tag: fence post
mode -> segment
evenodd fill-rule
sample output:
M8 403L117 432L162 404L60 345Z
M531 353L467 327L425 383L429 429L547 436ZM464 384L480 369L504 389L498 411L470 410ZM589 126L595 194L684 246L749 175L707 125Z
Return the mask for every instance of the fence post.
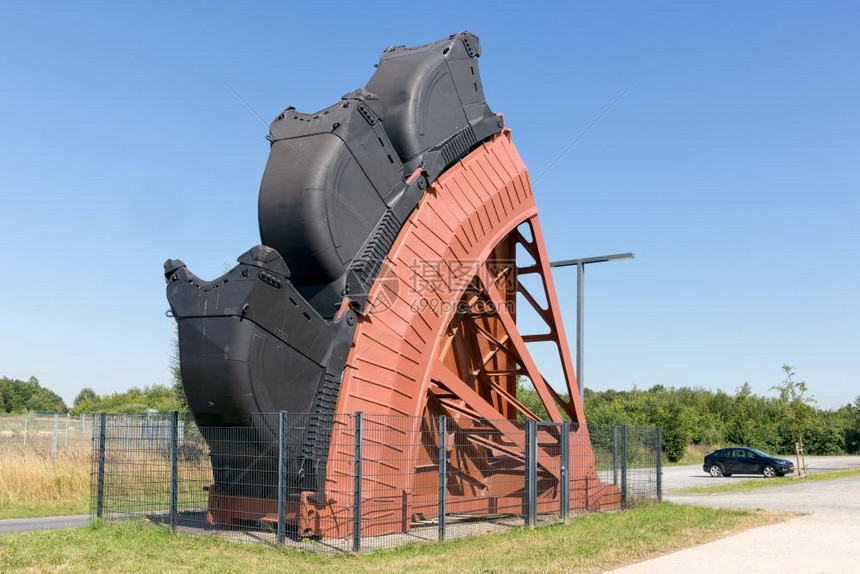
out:
M175 531L177 518L178 496L178 470L177 466L178 452L178 411L172 411L170 417L170 483L169 506L169 525L171 531Z
M25 418L23 420L24 424L23 437L23 444L25 447L27 443L28 427L28 421L25 414Z
M67 414L65 424L64 445L64 446L68 446L68 440L70 421L70 416L71 415Z
M446 443L447 433L447 419L445 415L440 415L438 421L438 445L439 450L438 461L438 480L439 484L438 501L438 540L442 542L445 538L446 524L446 502L447 480L447 447Z
M536 441L536 433L537 425L536 421L526 421L525 432L525 470L526 518L525 522L527 527L534 527L536 523L536 470L537 464Z
M58 444L59 417L58 413L54 415L52 434L52 457L56 457Z
M663 487L662 482L662 427L658 426L656 429L656 482L657 498L659 502L662 502Z
M103 514L104 500L105 472L106 431L106 427L107 417L106 413L101 413L100 418L98 444L97 490L96 513L96 518L102 518ZM95 424L92 429L95 431ZM95 436L92 438L95 440Z
M613 482L614 486L618 484L618 426L614 424L613 429L613 443L612 441L613 448L612 452L613 452L612 464Z
M285 543L285 513L286 491L286 441L285 437L286 427L286 411L279 411L278 438L278 513L277 536L277 544L282 547Z
M626 511L627 507L628 486L627 475L628 464L627 439L628 429L626 423L622 428L621 455L621 509Z
M354 552L360 551L361 545L361 512L362 448L363 412L356 412L354 421L355 425L354 484L353 523L353 541L352 548Z
M560 516L561 520L566 521L568 517L569 510L570 480L570 423L566 421L561 424L561 436L560 453L561 457L560 464L560 480L561 482L560 489L561 511Z

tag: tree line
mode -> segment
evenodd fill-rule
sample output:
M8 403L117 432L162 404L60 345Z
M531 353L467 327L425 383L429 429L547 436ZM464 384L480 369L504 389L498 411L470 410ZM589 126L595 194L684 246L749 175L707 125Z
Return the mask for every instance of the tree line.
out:
M87 413L124 413L128 414L141 413L151 409L162 413L185 410L184 399L180 400L176 388L169 386L156 384L141 388L133 387L125 391L119 392L107 393L100 395L90 388L83 388L74 399L71 413L76 415Z
M0 378L0 413L42 412L47 413L67 413L67 406L61 397L49 389L42 387L37 377L30 377L27 381L5 377Z
M853 403L831 410L816 407L804 381L796 381L793 367L783 365L783 381L773 386L771 396L757 395L745 382L734 394L696 387L669 387L655 385L647 389L585 391L585 418L590 424L649 426L662 426L664 451L671 462L680 460L690 445L709 445L713 446L744 445L775 453L793 453L796 441L802 441L806 453L824 455L841 453L860 454L860 395ZM26 381L3 377L0 381L0 413L39 412L82 414L96 412L139 413L151 408L161 412L187 410L178 371L178 365L174 365L174 382L170 385L155 385L99 395L91 387L81 390L69 408L55 392L41 386L35 376ZM535 391L521 381L517 396L533 413L545 415L545 411Z
M664 451L671 462L678 462L690 445L728 446L739 445L755 447L767 452L785 454L794 453L796 441L802 441L805 454L828 455L841 453L860 454L860 396L852 403L833 410L817 408L813 397L809 396L806 382L795 380L795 371L790 365L783 365L783 380L772 387L773 396L764 396L753 393L749 384L745 383L733 394L696 387L669 387L655 385L645 390L636 388L626 391L607 390L601 391L585 390L585 416L589 424L649 426L662 426ZM517 395L529 408L543 410L534 390L521 388Z
M91 388L83 388L75 398L70 408L59 395L41 385L36 377L30 377L27 381L3 377L0 380L0 413L68 413L76 415L97 412L120 413L139 413L152 409L162 412L185 409L181 387L161 385L153 385L142 388L134 387L121 392L98 394Z

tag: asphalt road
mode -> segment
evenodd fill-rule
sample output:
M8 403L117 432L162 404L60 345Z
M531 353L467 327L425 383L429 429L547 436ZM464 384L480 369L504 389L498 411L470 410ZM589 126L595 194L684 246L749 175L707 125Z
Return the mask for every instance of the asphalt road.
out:
M52 517L21 519L0 520L0 534L11 532L19 532L37 530L44 530L77 527L83 526L88 523L90 519L89 515L75 515L73 516Z

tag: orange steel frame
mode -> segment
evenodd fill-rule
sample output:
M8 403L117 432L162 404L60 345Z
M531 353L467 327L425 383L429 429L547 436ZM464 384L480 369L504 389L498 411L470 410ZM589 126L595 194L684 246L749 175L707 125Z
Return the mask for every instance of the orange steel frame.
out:
M510 477L524 475L524 433L516 417L539 421L539 417L517 398L518 380L529 379L551 422L562 423L564 413L572 423L586 422L527 171L506 130L480 146L431 185L400 232L369 295L368 312L360 318L342 382L336 413L365 412L411 422L411 428L390 424L362 460L362 483L374 498L362 504L363 525L385 524L372 528L372 535L407 530L413 518L436 516L438 473L421 471L439 462L435 434L420 430L434 429L438 415L447 415L456 429L492 428L492 433L464 432L468 444L448 444L448 510L459 513L489 512L523 503L523 485ZM344 536L352 526L348 515L354 478L348 469L329 464L326 480L327 503L314 505L306 496L286 510L303 535ZM593 508L619 505L618 488L598 482L586 424L572 424L570 456L571 508ZM538 441L538 512L557 510L559 501L558 426L540 426ZM554 342L560 360L567 400L543 378L526 344L532 342ZM277 518L276 501L260 501L264 509L212 493L209 507L219 506L210 520L235 516ZM524 334L518 326L515 312L519 294L545 324L544 332ZM332 434L330 458L340 456L336 446L352 443L354 430L338 416ZM532 274L541 280L542 293L531 293L519 279ZM521 266L516 263L518 249L534 261ZM506 463L489 465L489 459Z

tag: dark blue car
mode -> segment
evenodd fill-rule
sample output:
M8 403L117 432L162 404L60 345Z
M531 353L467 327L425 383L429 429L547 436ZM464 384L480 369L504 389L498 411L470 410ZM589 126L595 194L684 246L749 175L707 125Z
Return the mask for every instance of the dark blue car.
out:
M757 449L745 447L731 447L712 452L705 456L703 470L714 477L727 476L734 474L762 474L767 478L784 475L794 471L795 467L791 460L773 457Z

